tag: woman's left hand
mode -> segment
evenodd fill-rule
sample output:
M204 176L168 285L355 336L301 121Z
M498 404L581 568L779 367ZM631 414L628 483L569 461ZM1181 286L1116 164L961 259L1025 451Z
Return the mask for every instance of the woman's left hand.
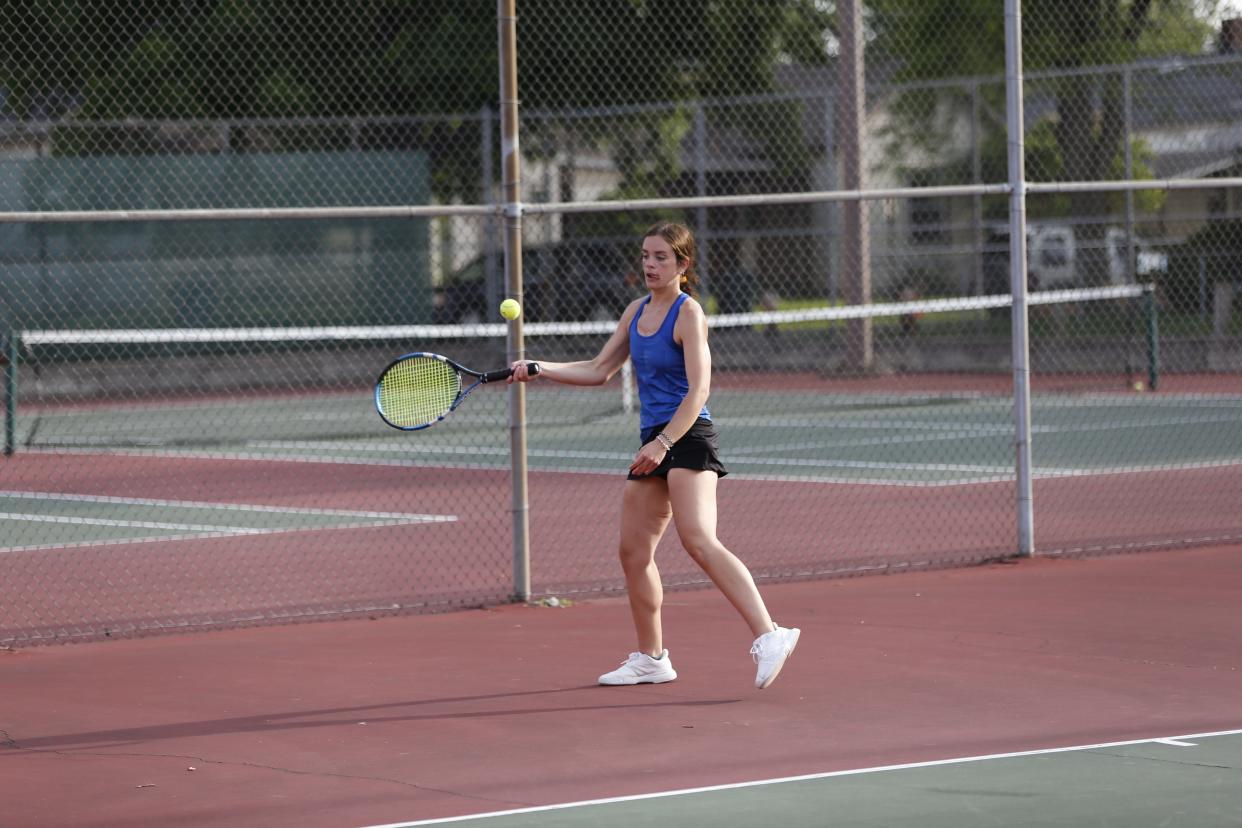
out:
M652 440L641 447L630 466L629 471L635 475L646 475L656 470L665 458L668 452L658 440Z

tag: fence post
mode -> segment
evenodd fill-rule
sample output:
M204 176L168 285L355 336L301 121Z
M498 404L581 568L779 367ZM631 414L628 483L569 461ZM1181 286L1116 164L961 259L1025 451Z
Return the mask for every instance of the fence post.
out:
M1157 305L1154 285L1149 285L1145 291L1144 299L1145 311L1147 352L1148 384L1150 391L1154 392L1158 389L1159 369Z
M1234 291L1232 282L1221 279L1213 287L1213 297L1212 301L1213 313L1213 336L1218 339L1227 336L1232 314L1232 306Z
M15 449L17 393L17 366L20 349L20 332L15 330L10 332L4 368L4 456L11 456Z
M1006 93L1008 148L1008 174L1010 189L1010 278L1012 298L1012 356L1017 498L1018 554L1027 558L1034 553L1029 342L1027 294L1027 269L1023 99L1020 0L1005 0L1006 64Z
M516 20L516 0L498 0L498 32L501 61L501 119L505 265L508 296L522 302L522 227L521 172L519 141ZM518 601L528 600L531 594L529 528L529 507L527 487L526 401L524 383L512 383L508 392L511 463L511 499L513 574L513 596ZM508 357L511 362L524 359L523 317L508 322Z
M861 192L865 182L865 165L862 153L866 106L864 60L865 36L861 0L845 0L837 5L840 47L838 135L842 160L842 189ZM868 213L869 202L861 199L843 203L841 271L847 277L846 288L847 301L853 305L871 304L871 278ZM847 321L847 359L850 370L860 373L871 372L874 362L874 332L872 318L864 317Z

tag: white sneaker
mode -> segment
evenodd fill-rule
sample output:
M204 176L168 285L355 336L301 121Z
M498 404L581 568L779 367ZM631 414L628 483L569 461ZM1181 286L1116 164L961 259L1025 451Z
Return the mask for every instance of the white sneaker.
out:
M602 685L631 685L643 683L662 683L672 681L678 677L671 664L667 649L664 649L659 659L653 658L645 653L632 652L618 669L600 676L597 682Z
M800 636L800 630L796 628L783 628L779 626L774 630L761 636L755 640L750 651L754 661L758 666L755 683L757 688L765 689L775 680L787 658L794 650Z

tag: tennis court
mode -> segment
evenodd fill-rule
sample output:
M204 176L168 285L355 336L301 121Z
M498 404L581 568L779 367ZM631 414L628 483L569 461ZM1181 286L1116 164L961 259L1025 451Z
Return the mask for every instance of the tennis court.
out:
M1086 3L893 0L652 2L209 2L6 4L0 91L0 828L502 826L525 825L1242 827L1242 161L1242 0ZM604 386L483 385L431 429L405 434L382 423L376 377L400 355L427 352L486 373L518 361L575 362L598 355L632 301L678 284L697 299L710 328L711 406L729 473L715 492L716 532L753 575L776 622L803 630L797 651L772 688L756 691L749 630L669 528L658 547L666 639L680 675L670 684L616 688L596 684L635 644L618 548L625 471L635 454L640 406L629 364ZM653 283L641 258L648 228L666 221L691 233Z
M335 618L377 612L422 611L511 600L512 582L505 392L485 386L442 426L412 435L386 428L375 415L368 392L61 405L24 410L15 430L24 449L8 460L0 504L8 571L5 631L9 642L81 640L134 632L246 625L261 619ZM924 377L918 389L873 379L868 387L813 378L796 381L755 375L721 385L711 400L732 473L721 485L722 533L764 580L775 581L954 565L1008 557L1013 541L1012 401L982 381L963 388ZM1175 389L1170 392L1042 390L1034 397L1035 485L1041 555L1237 542L1236 510L1221 509L1242 465L1242 394ZM636 416L616 382L599 390L536 388L528 396L528 447L535 596L586 597L620 591L612 554L620 471L632 457ZM666 581L671 588L703 586L703 575L681 553L671 531L662 551ZM41 599L62 571L100 588L57 588L55 601Z
M769 387L754 391L726 387L715 392L710 405L729 443L729 457L737 477L896 485L952 485L1012 478L1013 400L1002 394L948 391L850 393L835 391L827 381L819 393L781 390L779 377L754 380ZM285 460L508 470L507 435L503 427L505 396L495 389L482 389L452 418L451 427L410 435L381 428L367 393L277 398L246 398L188 403L141 402L46 409L23 418L16 439L46 451L114 452L163 456ZM1105 393L1037 394L1033 404L1033 434L1038 441L1037 471L1042 477L1223 465L1242 462L1242 394L1126 393L1119 390ZM634 409L625 410L619 389L566 391L541 387L530 394L528 406L530 468L542 471L597 473L624 467L633 456L637 417ZM592 451L558 449L557 444L590 442ZM194 412L194 428L187 428L187 408Z
M920 825L941 826L1028 825L1229 826L1242 824L1242 726L1236 702L1242 695L1236 600L1242 562L1235 545L1087 559L1045 559L879 577L770 585L764 593L777 618L804 629L798 650L771 689L755 691L747 632L720 596L706 589L669 594L664 615L680 678L665 685L605 689L592 682L631 646L625 600L599 597L559 607L508 605L493 609L116 641L103 645L0 651L6 701L0 714L0 785L7 824L24 826L170 824L356 827L467 819L469 825Z
M445 824L494 826L500 828L594 825L602 826L679 825L747 826L776 820L795 825L919 825L931 828L995 825L1171 824L1208 827L1242 824L1237 778L1242 766L1242 731L1235 730L973 757L834 772L624 798L500 812L472 818L393 823L379 828Z
M508 470L506 432L496 424L505 395L486 388L444 428L411 435L379 428L367 394L281 399L239 399L194 405L197 427L186 430L184 404L103 405L42 411L32 416L42 454L82 454L84 467L132 462L151 468L187 462L228 469L228 459L247 465L288 462L502 473ZM785 394L779 411L772 411L775 392L724 389L713 398L734 480L918 488L971 486L1012 480L1012 402L1003 396L959 392ZM1204 476L1242 464L1242 395L1114 393L1035 397L1036 478L1042 481L1157 472ZM330 531L458 522L451 510L425 513L270 505L262 502L195 500L192 491L169 492L161 480L164 497L10 489L0 492L0 514L14 539L38 533L38 548ZM531 394L528 457L531 470L552 477L574 472L605 476L625 467L634 452L634 413L623 409L616 388L590 393ZM588 438L595 447L589 451L559 448ZM27 548L10 540L3 552ZM185 481L197 486L202 477L183 475Z

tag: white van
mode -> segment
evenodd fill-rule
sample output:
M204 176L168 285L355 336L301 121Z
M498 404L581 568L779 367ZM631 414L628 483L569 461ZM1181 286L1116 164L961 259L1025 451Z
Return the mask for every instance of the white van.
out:
M1028 289L1033 290L1067 289L1084 286L1086 281L1080 270L1081 247L1071 226L1067 224L1028 224L1027 243ZM990 227L988 242L990 257L985 262L988 293L1008 293L1008 227ZM1131 282L1127 265L1127 239L1125 229L1118 227L1106 228L1103 242L1106 247L1108 282L1114 286ZM1139 281L1149 280L1168 268L1168 255L1153 249L1146 241L1135 238L1135 275Z

